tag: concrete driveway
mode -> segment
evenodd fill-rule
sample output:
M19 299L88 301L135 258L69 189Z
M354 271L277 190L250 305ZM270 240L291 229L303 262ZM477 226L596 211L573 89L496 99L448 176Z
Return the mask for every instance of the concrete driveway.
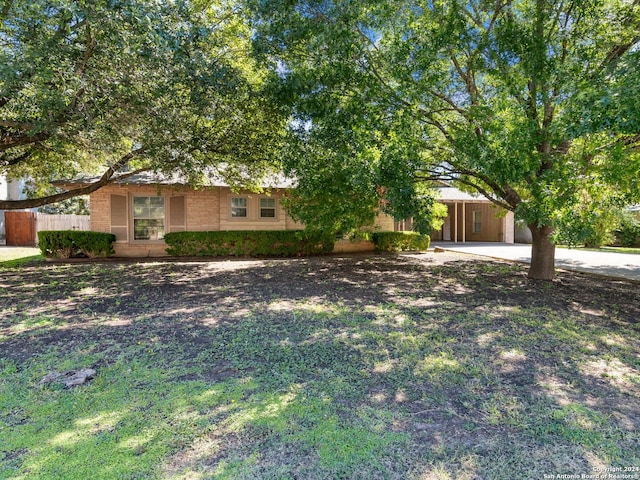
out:
M594 273L614 277L636 280L640 280L640 255L609 252L602 252L560 248L556 248L556 268ZM435 242L431 247L440 247L447 250L521 262L530 263L531 257L531 245L523 244L485 243L469 242L465 243Z

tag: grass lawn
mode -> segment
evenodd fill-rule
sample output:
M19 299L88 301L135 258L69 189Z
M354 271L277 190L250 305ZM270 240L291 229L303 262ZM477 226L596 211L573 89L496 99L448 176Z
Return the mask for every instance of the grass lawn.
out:
M39 260L43 260L44 258L41 254L40 249L29 247L12 247L0 246L0 268L5 267L14 267L26 263Z
M446 252L415 255L344 256L258 261L26 264L0 269L0 478L37 479L141 478L318 479L332 478L507 479L603 473L608 468L640 468L640 291L638 284L565 272L553 283L528 281L524 266ZM95 368L95 378L78 387L39 383L46 373Z
M620 253L631 254L640 254L640 248L630 247L606 246L595 248L583 247L579 246L575 247L571 247L566 245L557 245L558 248L572 249L589 251L600 252Z
M601 251L619 253L623 253L640 254L640 248L624 247L614 247L604 246L597 249L593 249L596 251Z

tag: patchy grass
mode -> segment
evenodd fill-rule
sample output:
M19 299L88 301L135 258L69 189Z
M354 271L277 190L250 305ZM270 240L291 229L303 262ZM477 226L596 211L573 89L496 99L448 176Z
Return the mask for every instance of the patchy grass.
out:
M635 254L640 254L640 248L630 247L624 247L604 246L597 248L577 247L559 246L559 248L570 248L587 251L606 252L618 253Z
M0 287L0 478L248 478L481 478L544 478L545 474L592 474L611 467L640 467L640 295L636 284L565 272L553 283L528 281L523 266L448 253L420 255L372 255L283 260L175 263L35 264L3 270ZM46 373L87 367L97 369L97 376L86 385L70 389L37 383Z
M17 267L23 264L29 263L45 259L38 248L24 247L10 247L0 246L0 268L4 267L9 268Z
M623 253L640 254L640 248L626 247L617 247L603 246L598 249L598 250L603 251L619 253Z

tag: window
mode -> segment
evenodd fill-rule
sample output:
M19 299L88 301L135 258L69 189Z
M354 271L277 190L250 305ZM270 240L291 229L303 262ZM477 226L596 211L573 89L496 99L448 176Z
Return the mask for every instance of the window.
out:
M473 233L481 233L482 219L481 211L473 211Z
M164 221L165 215L165 201L164 197L133 197L133 214L134 240L163 240L165 229Z
M248 218L247 198L245 197L232 197L231 200L231 218Z
M259 214L260 218L276 218L276 202L275 198L260 198L260 204Z

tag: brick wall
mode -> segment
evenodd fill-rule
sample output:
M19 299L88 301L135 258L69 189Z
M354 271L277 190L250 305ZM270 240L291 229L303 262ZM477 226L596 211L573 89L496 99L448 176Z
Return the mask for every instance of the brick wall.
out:
M373 242L364 240L355 240L343 239L339 240L335 243L333 253L353 253L370 252L375 251L375 245Z
M120 187L114 186L106 186L94 192L90 196L90 229L93 231L110 233L110 195L113 194L125 195L126 190Z
M221 229L220 222L220 188L206 189L201 190L185 189L179 192L186 196L186 231L216 231Z
M379 213L375 220L375 229L378 231L394 231L394 218L384 213Z

